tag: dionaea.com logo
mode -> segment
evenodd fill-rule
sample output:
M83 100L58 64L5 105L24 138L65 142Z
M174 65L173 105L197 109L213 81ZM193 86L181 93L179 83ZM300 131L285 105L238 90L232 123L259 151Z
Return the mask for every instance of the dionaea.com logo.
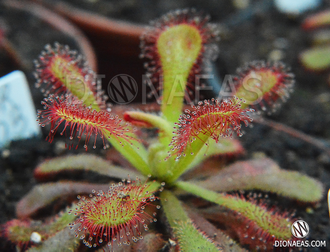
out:
M296 237L297 238L305 238L309 233L309 226L306 221L301 220L297 220L292 224L291 229L292 235Z
M326 247L326 241L324 240L309 240L303 239L308 236L310 230L307 222L303 220L296 220L291 226L291 232L294 237L300 239L298 240L275 240L274 247L302 247L306 248L313 247Z

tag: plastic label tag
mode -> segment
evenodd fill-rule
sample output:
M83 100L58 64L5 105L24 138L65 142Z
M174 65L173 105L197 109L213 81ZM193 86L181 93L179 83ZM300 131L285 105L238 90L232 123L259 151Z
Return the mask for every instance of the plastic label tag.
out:
M0 148L1 148L7 145L13 140L24 139L36 136L41 135L41 131L36 119L36 111L34 106L26 77L22 71L15 71L1 78L0 79Z

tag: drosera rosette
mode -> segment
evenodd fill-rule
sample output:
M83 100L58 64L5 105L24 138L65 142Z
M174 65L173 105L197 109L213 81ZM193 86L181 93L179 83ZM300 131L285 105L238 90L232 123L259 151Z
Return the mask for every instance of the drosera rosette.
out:
M91 247L101 246L105 244L112 250L121 245L130 245L131 241L136 242L142 238L143 230L148 231L148 225L157 221L155 209L160 209L160 206L153 203L159 198L153 194L161 190L158 182L149 182L143 183L137 177L136 181L126 180L117 184L112 184L107 192L100 191L96 192L95 189L89 196L89 198L78 196L79 201L75 209L70 212L79 217L74 222L70 224L70 228L75 230L76 237L81 239L86 246Z
M236 97L220 100L213 99L202 101L188 110L183 111L187 85L193 85L195 76L205 59L210 60L206 52L216 38L213 25L209 25L205 19L191 11L184 10L169 13L154 23L154 27L149 29L142 38L143 54L150 59L148 70L153 77L163 75L162 94L162 103L159 114L135 110L123 112L124 122L116 119L116 114L94 107L85 99L67 89L65 95L53 94L43 102L45 109L39 112L40 124L50 124L51 128L48 139L52 140L61 123L69 132L69 137L79 138L86 134L86 141L101 134L127 161L110 163L100 157L84 154L66 157L60 157L42 162L35 171L36 178L49 179L64 172L77 171L94 172L110 180L104 185L67 181L38 185L17 204L19 216L30 217L39 210L65 195L85 195L91 185L95 189L89 197L81 197L78 203L64 212L60 228L51 231L55 236L47 236L45 242L31 249L48 252L47 242L58 244L57 234L69 230L74 234L66 236L67 240L75 241L81 239L88 247L118 251L124 243L134 252L145 245L141 237L148 224L155 221L154 212L163 214L158 224L149 229L157 248L169 245L172 251L219 251L245 251L240 245L252 250L272 248L274 239L291 240L290 226L293 220L291 216L253 200L237 195L230 195L225 192L257 190L274 193L307 204L316 204L324 196L322 183L300 173L281 169L272 159L264 158L235 162L229 167L216 157L210 167L203 161L220 154L233 153L233 147L239 140L231 138L242 135L242 126L250 124L252 111L261 107L268 109L284 99L293 84L292 75L280 64L249 63L236 80ZM226 230L205 221L202 216L192 218L190 212L198 211L197 206L182 204L190 199L200 199L227 209L240 223L228 220ZM246 89L260 95L264 104L259 107L252 103L245 104L244 100L251 102L251 97L257 101L259 97L243 92L239 77L243 79L254 78ZM134 126L158 129L157 134L143 139L147 144L143 145L134 131ZM126 178L133 172L145 182L127 180L109 187L110 181ZM70 75L70 62L61 61L59 69L68 69ZM194 169L199 166L206 172L202 176L194 174ZM59 243L59 248L69 248L75 250L73 243L69 246ZM158 196L162 207L158 207L155 201ZM190 178L183 176L190 170ZM165 242L165 237L175 242ZM243 223L245 229L237 228ZM46 77L45 82L53 80ZM19 243L19 238L12 242ZM252 228L246 228L247 223Z

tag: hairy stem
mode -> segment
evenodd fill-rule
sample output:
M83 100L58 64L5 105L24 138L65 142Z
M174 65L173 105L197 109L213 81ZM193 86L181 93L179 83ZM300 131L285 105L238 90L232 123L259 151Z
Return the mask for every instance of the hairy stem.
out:
M232 210L240 214L249 220L262 229L262 231L268 233L269 238L275 236L277 239L290 239L291 237L290 227L291 223L289 218L273 212L269 211L264 207L256 205L252 202L249 202L244 199L217 193L197 186L191 183L181 181L176 183L176 186L191 193L204 199L223 206Z

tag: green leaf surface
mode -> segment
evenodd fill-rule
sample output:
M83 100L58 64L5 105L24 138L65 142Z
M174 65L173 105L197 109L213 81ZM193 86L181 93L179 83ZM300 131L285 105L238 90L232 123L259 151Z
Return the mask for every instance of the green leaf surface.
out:
M194 224L193 224L183 208L179 200L169 191L165 190L160 195L162 206L168 221L173 230L174 236L178 239L179 243L180 251L188 251L186 252L195 251L220 251L217 247L212 241L196 228Z
M160 197L163 211L164 211L168 221L171 227L174 227L178 221L189 221L189 219L182 206L181 205L180 201L169 191L168 190L164 190L164 191L160 193Z
M216 243L220 245L223 252L246 252L248 251L242 248L232 239L227 235L220 230L218 229L201 215L198 213L187 207L185 207L185 209L189 217L195 225L199 227L208 237L212 237Z
M200 231L199 231L191 221L181 221L176 224L176 225L174 229L174 233L177 238L179 243L180 251L185 252L198 251L202 252L206 251L211 252L217 252L221 250L207 237Z
M231 99L222 101L214 100L205 100L204 103L200 102L198 106L192 108L192 111L188 110L180 117L180 121L177 126L174 137L172 139L171 146L173 147L171 155L172 155L171 159L178 155L176 164L170 168L173 174L173 176L164 179L167 183L172 183L180 177L190 166L205 144L208 145L209 140L218 142L220 138L227 137L232 137L234 133L238 136L243 135L240 130L243 123L247 126L252 120L249 114L252 110L250 109L241 109L241 101L235 97Z
M217 205L206 208L199 209L199 213L201 214L215 225L221 227L225 231L239 243L241 247L249 248L249 251L274 251L274 239L267 239L266 232L262 232L258 227L253 225L247 225L252 223L243 216L238 213L226 208L222 206ZM232 251L238 251L237 249Z
M190 153L183 156L179 158L175 157L174 155L170 157L170 160L175 159L174 165L170 168L170 176L164 178L167 183L172 183L175 181L185 172L192 166L191 164L197 156L200 151L205 144L209 137L208 135L202 135L190 144L188 144L186 148L185 153ZM198 163L198 161L195 162Z
M173 130L171 126L168 122L168 121L159 116L155 114L147 113L140 111L126 111L124 115L124 119L134 125L147 128L158 128L160 131L160 139L161 141L163 137L167 139L164 144L168 144L171 140L172 136L172 132Z
M253 202L247 201L245 199L226 195L214 192L215 191L208 190L198 186L191 183L181 181L176 183L179 188L202 198L209 201L225 207L234 211L245 217L247 220L251 221L264 232L268 233L267 237L275 237L278 239L290 239L292 234L291 233L290 228L291 224L290 219L286 214L281 215L268 210L266 207L257 205Z
M320 47L314 47L310 49L304 51L300 54L300 58L304 66L305 67L310 70L317 71L322 71L326 70L330 68L330 46L324 46Z
M144 175L146 176L152 173L151 172L151 171L148 164L148 153L146 149L141 142L140 142L135 134L131 132L126 134L132 138L129 142L124 139L116 138L117 137L112 137L105 132L104 132L107 139L118 152L122 155L139 171Z
M51 178L58 173L76 170L90 171L113 178L117 178L121 179L128 178L133 178L139 175L141 178L140 174L133 171L124 169L120 167L113 165L109 162L98 156L90 154L81 154L77 155L73 155L55 158L45 161L38 166L34 171L34 175L38 180L42 180Z
M183 103L188 77L193 67L195 62L200 54L202 49L202 45L203 41L199 30L196 26L185 24L178 24L169 27L160 34L156 45L160 59L163 75L163 88L161 109L164 116L169 122L173 123L177 121L182 111Z
M213 141L209 141L208 145L204 145L200 151L198 153L195 158L190 165L189 165L187 170L197 166L199 164L210 157L215 156L229 155L233 155L244 152L244 149L240 143L237 139L226 138L222 138L217 142Z
M272 192L287 197L304 202L316 202L322 199L324 191L323 185L318 181L308 176L295 171L289 171L281 169L272 159L266 158L237 162L221 170L207 179L202 181L196 181L195 184L209 190L226 192L224 191L243 190L252 190L256 189L268 192Z

